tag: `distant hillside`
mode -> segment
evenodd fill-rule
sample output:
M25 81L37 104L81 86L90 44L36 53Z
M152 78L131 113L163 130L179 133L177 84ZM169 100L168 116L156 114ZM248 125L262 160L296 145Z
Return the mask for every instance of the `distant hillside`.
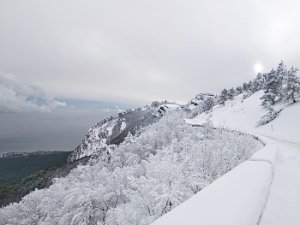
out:
M9 183L19 181L25 177L34 173L40 170L42 170L61 163L65 163L70 152L35 152L33 153L1 153L0 158L0 183Z

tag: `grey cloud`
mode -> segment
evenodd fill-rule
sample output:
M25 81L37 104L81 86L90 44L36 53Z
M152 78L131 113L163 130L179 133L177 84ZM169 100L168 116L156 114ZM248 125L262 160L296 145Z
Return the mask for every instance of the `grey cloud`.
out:
M267 71L282 59L289 65L300 65L299 54L300 43L298 39L300 32L300 2L295 0L252 0L246 1L234 0L222 1L192 0L182 1L176 0L130 1L114 0L108 1L96 0L84 1L80 0L42 1L33 0L23 1L5 0L0 2L0 66L2 70L18 74L28 81L37 81L48 89L55 96L96 100L140 101L147 102L156 99L161 100L165 98L184 102L201 91L218 91L223 88L237 85L254 77L253 65L259 61Z
M7 112L19 112L42 111L49 111L53 108L61 106L65 106L65 103L56 101L52 98L40 87L36 85L27 84L17 79L15 75L2 72L0 72L0 113Z

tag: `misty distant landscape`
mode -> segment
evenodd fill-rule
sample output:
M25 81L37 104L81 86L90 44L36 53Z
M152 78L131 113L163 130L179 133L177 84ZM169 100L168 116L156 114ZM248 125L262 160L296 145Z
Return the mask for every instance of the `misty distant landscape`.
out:
M71 152L57 152L53 151L51 152L37 152L29 154L24 154L24 153L0 156L0 184L7 184L17 182L30 175L40 170L46 169L52 166L63 163L67 163L67 157Z
M14 113L1 114L0 119L0 152L22 152L45 151L72 151L79 144L80 140L88 129L99 120L101 120L127 108L134 107L133 105L127 104L106 103L102 102L67 100L68 104L65 108L56 109L52 112L43 113L39 112L30 113L26 112L16 114Z

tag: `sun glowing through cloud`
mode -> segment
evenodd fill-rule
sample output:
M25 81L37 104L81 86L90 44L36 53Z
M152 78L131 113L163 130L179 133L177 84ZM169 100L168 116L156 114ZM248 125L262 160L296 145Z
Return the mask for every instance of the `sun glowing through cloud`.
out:
M256 74L259 73L261 73L263 69L263 65L260 63L255 63L253 68Z

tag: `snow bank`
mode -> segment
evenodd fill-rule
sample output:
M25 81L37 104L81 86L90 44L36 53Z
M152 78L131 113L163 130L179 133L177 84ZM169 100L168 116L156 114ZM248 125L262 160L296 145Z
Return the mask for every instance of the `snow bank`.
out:
M265 205L273 175L273 165L276 160L277 150L272 147L267 146L259 151L249 160L241 164L217 180L194 196L154 222L153 225L181 225L185 224L192 225L197 225L201 224L210 225L252 225L258 222Z

